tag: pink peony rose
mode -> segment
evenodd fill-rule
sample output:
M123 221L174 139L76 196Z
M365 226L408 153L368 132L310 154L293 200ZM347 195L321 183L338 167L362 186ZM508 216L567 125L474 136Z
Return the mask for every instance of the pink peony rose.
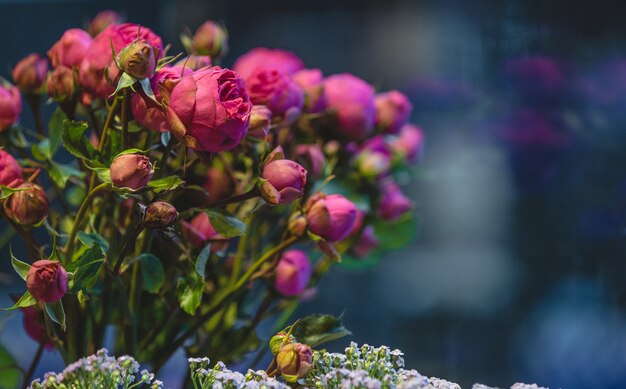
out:
M46 303L52 303L61 299L66 293L68 289L68 274L59 261L45 260L38 260L32 264L26 278L26 286L33 297L38 301Z
M358 139L369 133L373 129L375 117L374 92L373 87L361 79L351 74L338 74L326 78L323 85L324 89L324 95L328 109L335 110L338 120L339 130L342 134L351 139Z
M256 69L246 80L246 86L252 103L256 105L264 105L276 116L283 116L289 109L294 108L300 110L304 102L304 96L302 91L298 85L292 80L290 75L274 69Z
M246 79L257 69L273 69L287 74L291 74L305 67L303 61L292 52L279 49L271 49L260 47L251 50L239 57L235 62L232 69Z
M22 108L21 103L21 99L19 91L16 87L12 86L5 87L0 84L0 132L1 132L12 126L18 120Z
M16 160L8 153L0 148L0 185L11 187L19 185L23 178L22 171L20 166Z
M167 119L173 134L189 147L211 152L218 152L232 149L237 146L246 134L249 123L252 106L245 88L244 81L232 70L215 67L200 70L185 76L174 88L171 94L169 107L167 109Z
M48 64L46 59L36 53L32 53L19 61L12 71L12 76L16 86L24 93L37 94L46 78L48 68Z
M304 92L305 98L304 111L310 113L317 113L323 111L326 107L325 98L323 92L323 75L320 69L304 69L293 74L293 79L300 87Z
M148 183L153 175L152 166L148 157L140 154L124 154L116 157L111 163L110 172L111 178L113 185L119 188L129 188L132 190L139 190L144 188Z
M157 104L141 90L137 93L134 93L131 98L131 111L136 121L150 130L162 132L169 131L169 126L166 119L166 115L162 106ZM170 95L176 84L180 81L180 77L182 69L181 67L164 67L157 71L155 75L150 80L151 87L158 102L168 104L170 100ZM187 73L192 73L188 69Z
M412 105L406 95L395 90L393 90L388 92L375 95L376 117L376 127L384 133L396 134L403 125L406 124L410 116L412 109Z
M88 48L89 48L92 42L92 37L85 31L81 29L76 28L65 31L61 37L52 47L48 52L48 56L52 64L55 68L61 65L71 68L80 66Z
M306 207L306 213L309 229L315 234L331 242L339 241L345 239L353 230L357 217L357 209L355 205L343 196L338 194L329 195L319 194L310 198Z
M289 250L284 252L276 269L274 285L275 289L285 296L295 296L301 294L307 287L312 274L312 268L308 256L304 251L298 250Z

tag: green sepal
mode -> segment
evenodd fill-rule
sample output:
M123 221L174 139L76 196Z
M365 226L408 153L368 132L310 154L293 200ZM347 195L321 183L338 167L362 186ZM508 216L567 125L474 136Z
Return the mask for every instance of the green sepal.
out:
M48 303L44 304L44 308L46 313L50 318L51 320L60 325L65 332L66 326L66 316L64 310L63 305L61 300L53 303Z
M36 304L37 302L35 298L33 297L29 291L26 291L11 308L0 308L0 310L4 310L4 311L17 309L18 308L24 308L32 306Z
M19 260L13 254L11 248L9 248L11 258L11 262L14 269L19 276L25 281L27 277L27 275L31 267L29 264Z

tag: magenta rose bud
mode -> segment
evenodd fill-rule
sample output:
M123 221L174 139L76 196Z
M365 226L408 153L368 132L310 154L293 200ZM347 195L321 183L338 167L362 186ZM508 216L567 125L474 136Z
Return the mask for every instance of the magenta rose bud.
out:
M423 131L418 127L412 124L406 124L401 129L397 137L392 138L388 143L391 149L396 153L402 156L408 162L414 163L419 157L422 154L424 146L424 138Z
M337 116L339 128L338 129L343 135L351 139L358 139L370 133L374 126L375 117L374 92L373 87L361 79L351 74L344 73L331 76L325 79L323 86L324 88L324 96L328 109L334 111Z
M24 182L14 187L17 189L25 189L12 194L4 203L4 210L7 217L18 224L28 226L35 226L40 224L47 216L49 212L49 206L47 197L43 189L38 185L28 182Z
M284 159L279 159L270 162L264 165L261 177L265 180L262 186L262 194L265 200L271 204L281 204L288 203L303 195L306 182L307 171L299 164L293 161Z
M146 40L154 49L158 60L163 51L163 45L160 37L155 34L150 29L142 26L140 30L136 24L125 23L123 24L114 24L110 25L98 35L94 39L92 43L86 51L79 70L79 80L85 91L97 98L104 98L112 94L115 90L116 82L121 73L113 59L111 45L118 54L135 40ZM108 67L108 76L104 73Z
M289 250L284 252L276 269L274 286L277 291L286 296L293 296L300 295L307 287L312 274L312 268L308 256L304 251L298 250Z
M85 31L81 29L75 28L65 31L59 40L52 47L48 52L48 56L52 64L55 68L61 65L71 68L80 66L87 50L92 42L92 37Z
M304 164L308 170L309 174L313 177L320 177L325 167L326 163L326 159L322 150L320 146L316 144L302 144L296 146L296 154L298 157Z
M124 154L116 157L112 162L110 169L111 178L113 185L119 188L129 188L136 191L144 188L150 180L153 174L152 166L148 157L140 154Z
M355 157L354 160L355 165L362 176L368 178L377 178L388 173L391 167L392 161L392 152L382 136L378 135L370 139L362 145Z
M32 53L19 61L12 71L12 76L16 86L23 92L29 94L35 94L39 93L41 87L46 78L48 68L48 64L46 59L36 53Z
M166 229L174 224L178 218L178 213L175 207L170 203L163 201L156 201L146 206L142 219L142 223L146 228L160 230Z
M88 29L89 34L93 37L97 36L100 32L104 31L107 27L113 24L120 24L122 21L122 17L117 12L110 10L106 10L98 13L91 22Z
M68 289L68 274L59 261L45 260L38 260L31 265L26 278L26 286L33 297L38 301L46 303L53 303L61 299L66 293Z
M378 246L379 242L374 230L373 226L366 226L363 230L360 236L354 244L351 249L354 256L358 258L362 258L366 257Z
M413 202L403 194L397 184L390 182L382 183L383 187L382 193L380 197L377 211L379 216L383 219L391 221L395 220L409 211L413 208Z
M393 90L388 92L375 95L376 119L376 127L384 133L396 134L404 124L406 124L410 116L412 109L412 105L405 94L395 90Z
M191 71L195 71L203 68L212 66L212 62L211 57L207 56L195 55L191 55L182 59L176 63L175 67L185 68L185 74L189 74Z
M183 234L187 241L193 246L197 248L203 247L207 242L214 241L223 241L227 239L218 234L214 227L213 227L207 214L202 212L197 215L189 222L183 221L182 224L182 228Z
M299 70L304 68L304 62L292 52L279 49L271 49L261 47L253 49L239 57L235 62L232 69L246 79L257 69L273 69L286 74L292 74Z
M246 134L249 123L252 104L245 89L245 83L238 74L228 69L214 67L200 70L185 76L174 88L171 94L169 107L167 109L167 119L173 134L184 144L188 147L211 152L218 152L232 149L238 145Z
M150 98L140 89L138 92L133 94L131 98L131 109L133 116L138 123L151 130L161 132L169 131L166 115L161 105L156 103ZM164 67L157 71L154 76L149 80L156 99L159 103L169 103L172 90L181 79L182 67Z
M17 120L21 112L21 99L19 89L13 86L8 86L6 87L0 84L0 132L1 132L12 126Z
M282 116L291 108L301 109L304 102L304 96L302 91L298 85L292 80L290 75L271 69L259 69L246 79L246 86L252 103L256 105L264 105L276 116Z
M339 241L344 239L353 231L357 216L357 209L355 205L343 196L338 194L329 195L319 194L310 198L306 208L306 215L310 231L319 236L331 242Z
M248 131L248 135L254 138L263 140L268 135L272 117L272 113L266 106L262 105L255 105L252 110L250 118L250 122Z
M46 91L47 95L56 101L65 101L71 99L75 91L75 83L73 70L65 66L60 65L51 72L46 81Z
M297 343L290 343L281 347L276 356L277 367L287 382L295 383L298 379L306 377L313 368L313 356L311 348L305 344Z
M8 153L1 149L0 150L0 185L9 187L13 187L18 185L23 179L22 171L20 166L16 160Z
M293 74L293 79L300 87L304 92L305 99L304 106L304 111L310 113L317 113L323 111L326 107L323 91L323 75L320 69L303 69Z
M228 50L228 34L225 28L212 21L207 21L197 28L192 40L192 49L195 55L205 55L215 59L218 59L224 56Z

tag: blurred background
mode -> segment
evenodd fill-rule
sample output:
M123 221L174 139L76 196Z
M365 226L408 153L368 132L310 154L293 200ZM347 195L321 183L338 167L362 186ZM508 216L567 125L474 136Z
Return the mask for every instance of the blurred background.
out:
M299 313L341 313L356 342L403 349L407 366L429 376L440 376L469 388L474 381L505 388L518 381L535 382L555 388L626 388L626 115L626 27L623 1L489 0L352 0L261 0L247 1L167 0L135 1L0 0L0 75L9 79L11 66L31 51L45 53L68 27L82 27L101 9L121 11L127 20L148 26L172 44L172 53L183 51L178 36L186 25L193 30L208 18L224 22L230 32L230 52L224 61L227 66L239 55L258 45L292 50L310 66L322 69L324 73L351 72L373 83L380 90L397 89L409 95L415 107L412 121L422 127L427 135L426 149L411 185L404 190L417 202L418 236L408 248L390 253L375 266L359 270L338 267L321 285L317 297L303 304ZM2 315L0 341L25 366L38 345L22 334L20 315ZM3 307L8 301L5 292L18 289L7 275L11 266L4 259L0 265ZM63 366L54 353L47 351L36 375ZM173 387L181 372L175 363L162 373ZM328 348L340 352L349 340L338 340ZM9 258L5 247L1 258Z

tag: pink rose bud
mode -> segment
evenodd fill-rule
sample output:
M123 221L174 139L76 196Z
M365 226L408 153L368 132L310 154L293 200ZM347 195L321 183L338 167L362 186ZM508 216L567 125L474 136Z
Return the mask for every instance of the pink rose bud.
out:
M326 78L323 85L324 89L324 95L328 109L333 110L337 116L339 128L338 129L342 134L350 139L359 139L371 132L374 126L375 116L374 93L373 87L361 79L351 74L338 74Z
M252 103L256 105L264 105L276 116L284 116L287 111L292 108L299 110L302 108L304 101L304 96L302 91L298 85L293 81L290 75L273 69L258 69L251 74L246 80L246 86Z
M273 69L285 74L292 74L299 70L304 68L304 62L292 52L279 49L271 49L259 47L251 50L238 58L233 65L233 70L246 79L257 69Z
M53 343L48 339L46 330L44 324L44 319L42 313L33 306L30 307L20 308L23 314L23 324L25 331L29 337L38 343L45 342L44 347L48 350L54 349Z
M357 240L352 247L351 250L354 256L358 258L363 258L368 256L372 251L378 247L379 241L375 233L373 226L366 226L361 233L360 237Z
M266 106L260 105L255 105L252 110L250 118L250 123L248 131L248 135L255 138L260 139L265 139L269 132L269 128L271 123L272 113Z
M412 109L412 105L408 99L407 96L396 90L393 90L388 92L375 95L376 117L376 127L384 133L396 134L404 124L406 124L410 116Z
M305 98L304 107L304 111L310 113L317 113L323 111L326 107L323 91L323 75L320 69L304 69L297 72L293 76L294 80L304 92Z
M155 34L150 29L143 26L140 28L135 24L126 23L118 25L114 24L110 25L97 36L94 39L92 43L86 51L80 66L79 75L80 84L84 87L85 91L97 98L104 98L112 94L115 90L116 83L118 78L121 74L113 59L111 45L118 54L125 48L131 44L134 40L147 40L154 49L158 60L163 51L163 45L160 37ZM108 77L104 72L108 67Z
M162 105L156 103L143 92L140 88L138 92L133 94L131 98L131 109L133 116L138 123L147 128L153 131L164 132L169 131L166 115L163 109ZM170 100L171 92L181 78L182 67L164 67L157 71L150 81L151 87L158 102L168 104Z
M290 218L288 224L288 230L292 235L297 236L302 236L306 229L307 225L307 221L305 217L299 213L294 213Z
M184 74L188 74L192 72L203 68L212 66L212 62L211 57L207 56L199 55L191 55L182 59L176 63L175 67L185 68Z
M97 36L100 32L104 31L107 27L113 24L120 24L122 21L122 17L117 12L110 10L106 10L98 13L91 22L88 28L89 34L93 37Z
M368 178L376 178L384 175L388 173L391 167L392 161L392 153L385 141L383 137L379 135L370 139L362 145L354 160L355 165L362 176Z
M193 246L197 248L203 247L207 242L214 241L223 241L227 239L218 234L212 225L207 214L202 212L197 215L189 222L183 221L182 224L182 229L185 239Z
M276 356L277 367L286 381L292 383L297 381L298 379L306 377L313 368L313 356L311 348L305 344L297 343L290 343L285 345L281 348Z
M38 301L46 303L53 303L61 299L66 293L68 289L68 274L59 261L45 260L38 260L31 265L26 278L26 286L33 297Z
M262 193L267 202L271 204L281 204L288 203L303 195L306 182L307 171L299 164L293 161L284 159L279 159L270 162L264 165L261 176L265 181L262 187ZM269 198L266 195L266 190L272 193Z
M320 146L316 144L302 144L296 146L296 154L299 160L301 160L308 170L309 174L313 177L317 178L321 176L326 165L326 159L322 150Z
M309 199L306 209L306 215L310 231L319 236L331 242L339 241L345 239L353 230L357 216L357 209L355 205L343 196L338 194L328 195L322 194L318 194Z
M16 86L24 93L33 94L38 94L43 83L45 81L48 69L48 64L46 59L36 53L32 53L19 61L12 71L12 76Z
M233 190L233 182L229 176L222 168L212 167L208 169L206 176L206 180L203 186L208 191L208 198L210 202L215 202L226 198Z
M424 136L422 130L418 127L412 124L406 124L401 129L397 137L394 137L388 142L391 149L396 153L405 158L407 162L414 163L422 153L424 148Z
M126 73L138 79L149 78L153 76L156 69L157 59L159 56L159 52L152 46L148 40L142 39L137 39L131 43L120 52L117 57L118 62L122 70Z
M148 205L145 209L142 219L142 224L148 229L162 230L166 229L174 224L178 218L178 213L175 207L169 203L164 201L157 201Z
M24 182L14 187L18 189L24 188L26 189L13 193L4 203L4 211L8 218L18 224L28 226L35 226L40 224L47 217L49 210L48 199L43 189L38 185L28 182Z
M252 106L245 88L244 82L236 72L218 67L214 67L200 70L185 76L174 88L171 94L169 107L167 109L167 119L173 134L185 145L192 148L212 152L218 152L232 149L237 146L246 134L249 123Z
M282 331L275 335L270 339L269 344L271 351L273 355L277 355L283 345L296 342L295 336L290 335L286 332Z
M308 256L304 251L298 250L290 250L283 253L275 273L274 287L277 291L286 296L296 296L302 293L307 287L312 274L312 268Z
M228 52L228 34L225 28L212 21L207 21L200 26L196 31L192 41L192 49L195 55L206 55L212 58L217 59L222 57Z
M395 220L399 217L408 212L413 208L413 202L403 194L397 184L390 182L382 183L383 189L379 200L378 209L378 215L382 218L390 221Z
M80 66L87 50L92 42L92 37L85 31L81 29L75 28L64 32L59 41L56 42L48 52L48 56L52 64L55 68L61 65L71 68Z
M132 190L139 190L144 188L148 183L153 175L152 166L148 157L140 154L124 154L116 157L112 162L110 169L111 178L113 185L119 188L129 188Z
M21 112L21 97L18 88L11 86L4 86L0 83L0 132L1 132L12 126L17 120Z
M8 153L0 148L0 185L9 187L13 187L18 185L23 179L22 171L20 166L16 160Z
M56 101L67 101L73 97L75 90L75 82L73 69L61 65L54 69L50 74L46 82L46 91L47 95Z

